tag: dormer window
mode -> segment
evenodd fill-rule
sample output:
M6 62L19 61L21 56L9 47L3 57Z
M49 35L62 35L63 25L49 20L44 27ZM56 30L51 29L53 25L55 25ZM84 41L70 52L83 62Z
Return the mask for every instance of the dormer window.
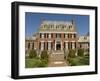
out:
M87 38L88 37L84 37L85 41Z
M69 24L69 28L70 30L70 26Z

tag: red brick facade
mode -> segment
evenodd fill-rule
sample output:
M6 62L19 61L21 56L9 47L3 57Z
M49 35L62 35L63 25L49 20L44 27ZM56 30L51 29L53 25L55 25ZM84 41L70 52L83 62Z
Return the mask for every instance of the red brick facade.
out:
M71 49L84 48L89 48L89 41L85 41L85 42L83 41L87 39L85 39L78 37L78 33L76 31L76 27L74 21L73 23L71 22L66 22L68 23L64 22L57 22L59 21L55 22L47 21L45 22L46 21L42 22L38 32L36 34L35 38L27 39L25 40L26 50L30 49L43 50L50 50L48 51L53 50L65 50L63 49L67 50ZM65 24L63 25L60 24ZM55 24L56 22L56 26Z

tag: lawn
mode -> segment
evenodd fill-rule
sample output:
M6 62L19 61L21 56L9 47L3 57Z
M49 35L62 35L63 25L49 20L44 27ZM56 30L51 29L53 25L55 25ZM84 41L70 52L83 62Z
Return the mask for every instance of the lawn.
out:
M46 60L43 60L38 58L34 58L30 59L31 58L26 58L25 61L25 68L29 68L42 67L46 67L47 65L47 64Z
M43 51L41 52L41 56L39 57L36 51L37 50L30 50L29 52L29 56L25 56L25 68L29 68L42 67L47 67L48 65L48 56L47 51Z
M70 57L67 59L69 63L70 66L76 66L85 65L89 65L89 56L77 56L72 58Z

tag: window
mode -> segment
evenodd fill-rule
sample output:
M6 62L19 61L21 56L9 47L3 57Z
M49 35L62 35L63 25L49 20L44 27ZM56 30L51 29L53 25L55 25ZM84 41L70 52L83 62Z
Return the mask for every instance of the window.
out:
M32 49L34 49L34 43L32 43Z
M51 33L51 38L53 38L53 33Z
M51 38L51 34L49 32L48 37L49 38Z
M66 39L67 37L68 39L68 34L64 34Z
M41 38L44 38L44 34L43 33Z
M69 34L69 37L72 38L72 34Z
M76 48L76 41L75 43L75 50Z
M72 42L70 42L70 49L72 49Z
M41 49L41 42L39 42L39 49Z
M40 39L41 37L41 32L40 34Z
M41 42L41 50L44 50L44 42Z
M68 35L68 39L70 37L69 33Z
M51 42L48 42L48 50L51 50Z
M72 30L73 29L72 25L69 25L69 29Z
M88 37L84 37L85 41L87 38Z
M52 35L54 34L48 33L47 36L47 38L52 38Z
M61 38L61 34L56 34L56 38Z
M72 43L68 42L68 49L71 49L71 44Z
M74 38L76 38L76 34L74 34Z
M80 48L82 48L82 44L80 44Z
M76 38L76 34L72 34L72 38Z
M28 49L30 49L30 43L28 43Z

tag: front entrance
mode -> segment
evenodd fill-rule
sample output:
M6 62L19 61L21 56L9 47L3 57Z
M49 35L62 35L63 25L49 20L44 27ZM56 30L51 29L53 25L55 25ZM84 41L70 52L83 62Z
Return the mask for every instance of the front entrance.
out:
M61 50L61 44L56 44L56 50Z
M56 41L56 47L55 45L56 50L61 50L61 41Z

